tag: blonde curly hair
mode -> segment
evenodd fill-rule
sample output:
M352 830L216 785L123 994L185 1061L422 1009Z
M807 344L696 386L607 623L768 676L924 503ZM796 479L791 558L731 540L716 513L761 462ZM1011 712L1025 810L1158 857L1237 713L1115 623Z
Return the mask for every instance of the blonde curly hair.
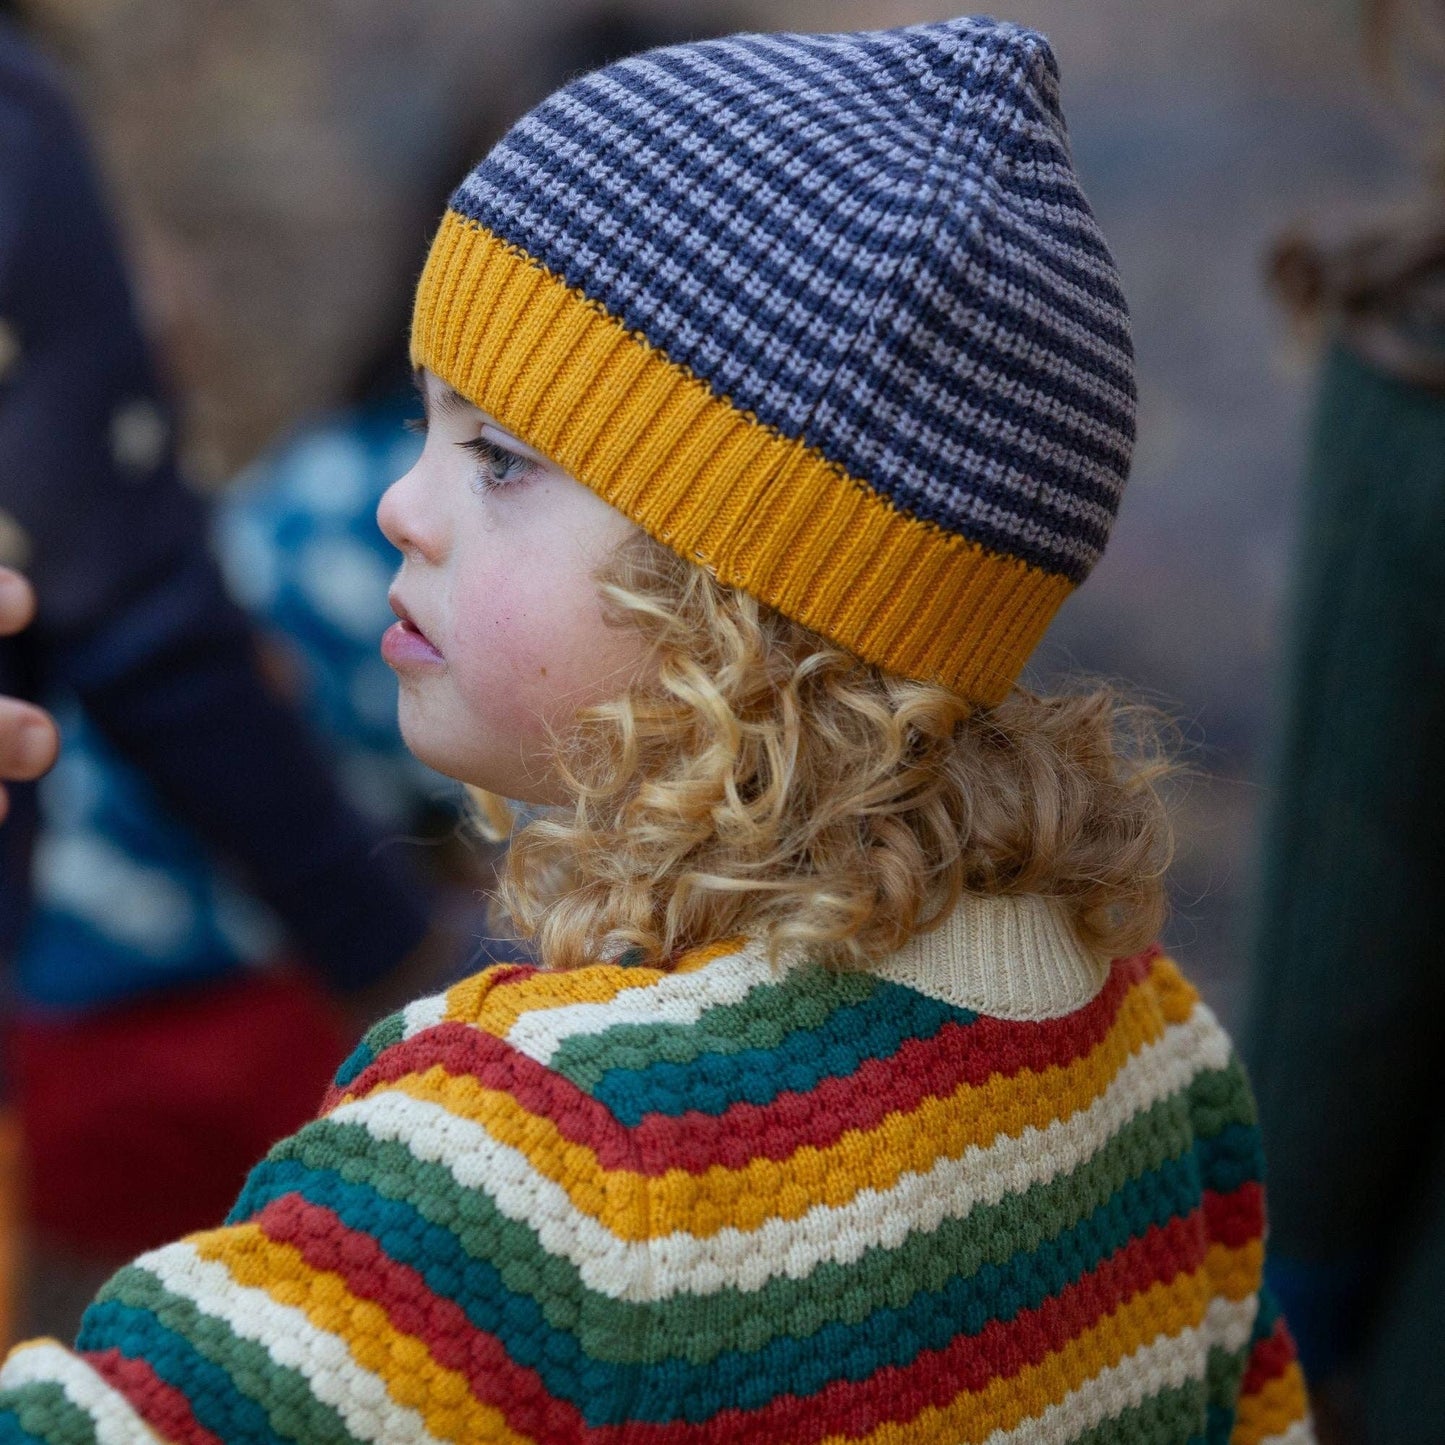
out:
M1155 715L1100 687L1081 695L1041 697L1019 689L995 708L976 708L939 686L892 676L871 666L640 533L622 546L598 577L610 621L642 632L648 661L625 695L584 709L557 743L560 771L573 802L522 825L513 836L497 897L502 916L548 967L569 968L620 956L662 964L692 946L745 936L762 941L775 957L801 949L833 965L864 965L942 921L963 894L1045 894L1064 905L1082 942L1105 956L1123 956L1149 944L1161 924L1172 831L1158 785L1169 770Z

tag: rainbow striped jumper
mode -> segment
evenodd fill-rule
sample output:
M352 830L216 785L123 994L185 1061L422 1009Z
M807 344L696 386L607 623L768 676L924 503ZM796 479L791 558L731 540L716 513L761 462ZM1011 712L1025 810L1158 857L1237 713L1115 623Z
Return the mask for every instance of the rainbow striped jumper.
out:
M756 948L723 945L693 952L668 971L607 965L565 974L496 966L374 1028L341 1072L320 1116L255 1168L226 1226L151 1252L117 1275L88 1310L74 1351L43 1341L15 1349L0 1374L0 1442L586 1442L590 1445L784 1445L1126 1442L1304 1445L1313 1438L1289 1333L1261 1289L1264 1215L1254 1104L1225 1034L1172 963L1158 952L1100 965L1041 899L975 900L869 973L832 972L803 960L772 967Z

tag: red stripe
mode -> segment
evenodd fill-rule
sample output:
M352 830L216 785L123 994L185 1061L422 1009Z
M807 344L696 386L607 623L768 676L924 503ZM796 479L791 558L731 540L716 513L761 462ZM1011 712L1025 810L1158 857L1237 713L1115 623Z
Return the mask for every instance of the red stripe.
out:
M740 1102L717 1116L694 1111L676 1116L650 1114L631 1131L619 1123L605 1106L560 1075L493 1036L463 1023L443 1023L387 1050L346 1089L353 1097L439 1065L453 1076L471 1076L486 1087L507 1092L529 1112L548 1118L568 1141L592 1150L602 1167L659 1176L674 1168L701 1173L711 1167L740 1168L757 1158L786 1159L802 1147L828 1148L850 1131L875 1129L888 1115L912 1113L929 1097L946 1096L964 1085L978 1087L992 1078L1064 1066L1094 1050L1106 1037L1126 996L1147 974L1152 954L1116 964L1104 989L1088 1006L1063 1019L1026 1023L986 1018L967 1024L947 1024L932 1039L909 1039L892 1057L865 1061L852 1075L826 1079L809 1093L785 1092L766 1106Z
M495 989L524 981L541 971L535 964L495 964L483 971L487 976L487 986L483 998ZM349 1095L357 1092L360 1086L359 1081L377 1066L375 1061L349 1084L339 1087L334 1081L328 1085L318 1111L319 1117L329 1114ZM393 1048L402 1047L400 1043L383 1050L377 1059L390 1058ZM423 1030L417 1037L427 1037L431 1030ZM463 1023L460 1027L475 1027Z
M541 971L536 964L513 963L493 965L490 982L491 988L513 985L536 975Z
M1296 1359L1296 1347L1282 1315L1276 1321L1270 1336L1256 1343L1252 1350L1247 1368L1240 1387L1241 1397L1256 1394L1272 1380L1281 1376Z
M187 1398L182 1392L161 1378L145 1360L126 1356L116 1347L102 1351L85 1352L80 1355L108 1384L126 1397L132 1406L155 1432L172 1445L224 1445L224 1441L197 1421Z
M271 1239L295 1246L314 1270L339 1274L350 1291L383 1307L395 1327L421 1340L438 1362L463 1374L477 1397L501 1411L512 1428L533 1438L604 1445L727 1445L784 1440L809 1445L845 1426L860 1435L891 1419L906 1419L1038 1363L1140 1292L1200 1266L1207 1246L1202 1210L1150 1229L1035 1310L1023 1311L1008 1322L992 1321L977 1335L960 1335L943 1349L921 1353L909 1366L885 1368L862 1381L840 1380L807 1397L781 1396L755 1411L726 1410L703 1424L638 1422L588 1429L574 1407L547 1394L538 1374L511 1361L497 1336L476 1329L457 1305L432 1293L418 1272L387 1257L373 1237L350 1229L330 1210L291 1194L270 1203L255 1221Z
M1263 1187L1258 1181L1249 1181L1230 1193L1221 1194L1215 1191L1204 1191L1203 1200L1208 1232L1212 1241L1236 1250L1263 1236L1265 1229L1265 1208Z
M464 1375L477 1399L502 1411L512 1429L542 1441L581 1439L582 1418L571 1406L550 1396L537 1373L512 1361L496 1335L477 1329L458 1305L432 1291L418 1271L387 1256L373 1236L348 1228L334 1212L291 1193L272 1202L253 1220L271 1240L295 1246L314 1270L339 1274L353 1294L380 1304L394 1327L423 1341L437 1363Z

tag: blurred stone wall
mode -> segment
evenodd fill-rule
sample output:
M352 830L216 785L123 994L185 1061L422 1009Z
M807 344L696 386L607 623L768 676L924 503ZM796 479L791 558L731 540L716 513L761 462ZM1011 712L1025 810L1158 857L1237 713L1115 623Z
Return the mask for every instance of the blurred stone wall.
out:
M551 26L563 25L578 6L553 3L544 14L521 0L304 0L35 0L29 10L69 68L126 220L145 302L184 400L192 468L203 480L222 480L292 419L336 399L361 358L381 343L381 327L397 325L395 294L419 265L435 202L465 135L496 125L526 99Z
M1309 375L1307 355L1291 348L1261 281L1264 248L1285 224L1301 219L1333 224L1409 186L1409 133L1391 125L1362 78L1354 0L1159 0L999 0L994 12L1041 26L1056 43L1079 170L1117 254L1134 312L1141 381L1141 438L1134 478L1109 556L1066 612L1041 662L1043 677L1079 670L1123 678L1183 715L1202 772L1185 798L1173 937L1227 1014L1238 1009L1253 840L1275 685ZM362 356L400 326L396 298L416 269L441 187L459 171L461 139L496 126L565 70L569 33L600 6L572 0L31 0L69 65L127 219L150 307L188 408L190 453L199 476L221 480L295 416L338 398ZM637 9L681 31L720 23L835 29L943 18L957 6L912 0L746 0L708 5L653 0Z

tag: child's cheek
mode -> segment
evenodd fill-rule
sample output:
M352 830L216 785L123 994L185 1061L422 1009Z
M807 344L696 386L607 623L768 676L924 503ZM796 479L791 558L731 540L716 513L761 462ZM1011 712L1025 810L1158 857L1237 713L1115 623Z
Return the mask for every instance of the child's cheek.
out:
M542 732L541 718L555 718L555 700L568 689L567 665L579 619L575 603L540 563L528 567L526 557L519 557L516 566L497 568L456 598L453 673L471 714L520 737Z

